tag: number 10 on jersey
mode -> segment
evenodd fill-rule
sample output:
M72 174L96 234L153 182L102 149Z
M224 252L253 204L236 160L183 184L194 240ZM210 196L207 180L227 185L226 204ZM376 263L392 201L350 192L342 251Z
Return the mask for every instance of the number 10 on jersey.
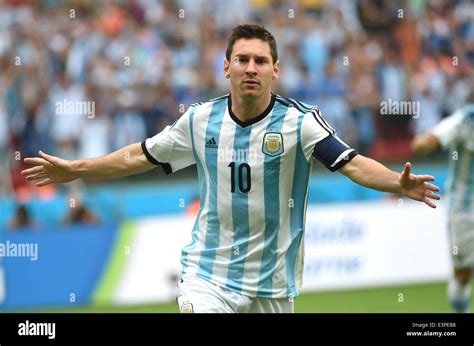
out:
M236 185L235 181L236 175L236 169L238 172L237 176L238 178L238 186L240 191L244 193L248 193L251 188L251 169L248 163L241 163L231 162L228 166L231 170L231 193L235 192L235 187Z

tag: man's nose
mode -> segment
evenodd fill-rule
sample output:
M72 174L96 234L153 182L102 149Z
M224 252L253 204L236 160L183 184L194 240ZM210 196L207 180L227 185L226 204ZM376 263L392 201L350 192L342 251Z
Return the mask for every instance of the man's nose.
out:
M257 73L256 68L255 61L252 59L250 59L247 65L247 68L245 72L248 74L255 75Z

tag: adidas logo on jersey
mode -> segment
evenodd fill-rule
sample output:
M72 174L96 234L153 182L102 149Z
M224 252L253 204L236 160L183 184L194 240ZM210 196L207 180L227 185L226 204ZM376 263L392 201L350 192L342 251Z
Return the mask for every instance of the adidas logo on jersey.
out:
M214 137L213 137L207 141L206 142L205 147L207 148L216 149L218 147L216 141Z

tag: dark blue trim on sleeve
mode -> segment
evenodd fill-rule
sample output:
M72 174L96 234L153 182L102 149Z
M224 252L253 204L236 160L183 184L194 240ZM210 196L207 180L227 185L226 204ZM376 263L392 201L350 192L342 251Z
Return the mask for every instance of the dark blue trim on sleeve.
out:
M330 171L334 172L343 166L358 154L356 150L349 147L345 145L333 136L333 135L329 135L315 145L312 155L327 167ZM343 154L346 150L350 150L345 157L340 160L339 162L335 163L342 153Z

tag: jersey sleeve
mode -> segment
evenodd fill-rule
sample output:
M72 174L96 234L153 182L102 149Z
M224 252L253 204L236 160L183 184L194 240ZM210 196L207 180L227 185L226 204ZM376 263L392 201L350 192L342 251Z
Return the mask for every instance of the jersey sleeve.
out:
M148 160L153 164L162 166L166 174L170 174L195 163L195 159L193 153L189 118L192 106L172 125L168 125L159 133L152 137L147 139L141 143L143 152Z
M465 113L461 110L460 110L445 118L438 124L433 128L432 132L438 139L442 147L445 149L455 140L460 132L465 116Z
M343 166L358 154L356 150L350 147L340 139L337 136L336 132L321 115L319 109L314 108L305 115L302 124L301 142L305 157L309 161L313 157L320 161L326 167L331 171L335 171Z

